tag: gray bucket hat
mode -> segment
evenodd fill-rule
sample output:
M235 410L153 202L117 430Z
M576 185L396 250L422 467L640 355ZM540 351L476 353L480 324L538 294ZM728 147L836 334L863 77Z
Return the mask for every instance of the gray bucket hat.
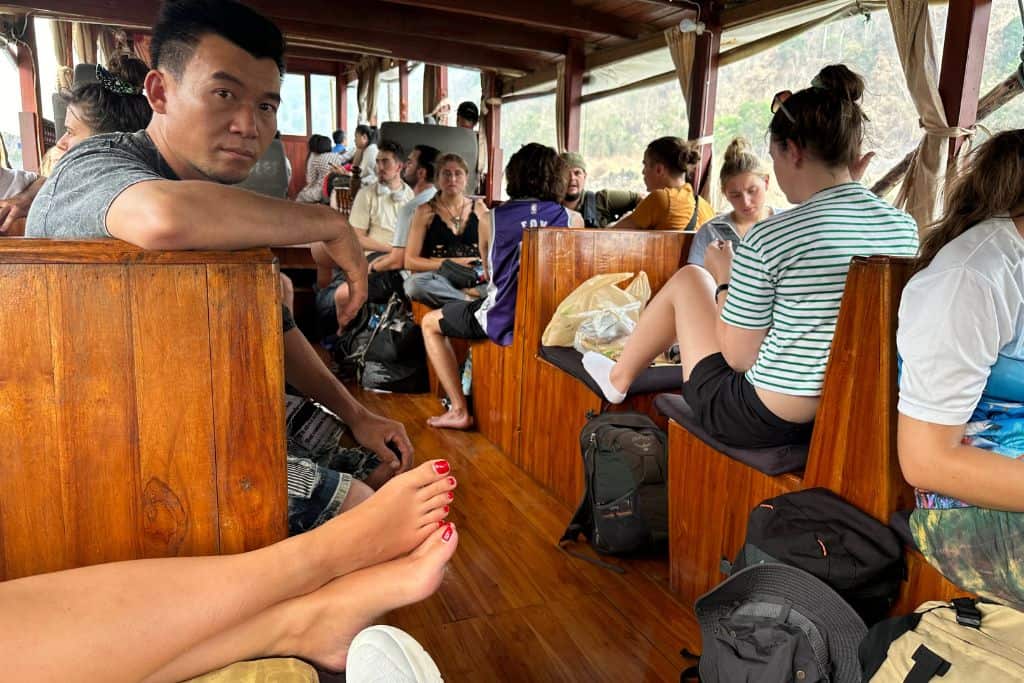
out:
M776 563L752 565L736 573L697 600L695 609L702 633L703 649L699 667L701 680L711 683L739 680L738 673L754 669L805 682L861 683L861 669L858 658L858 647L868 630L852 607L827 585L809 573L793 566ZM764 680L785 680L772 677Z

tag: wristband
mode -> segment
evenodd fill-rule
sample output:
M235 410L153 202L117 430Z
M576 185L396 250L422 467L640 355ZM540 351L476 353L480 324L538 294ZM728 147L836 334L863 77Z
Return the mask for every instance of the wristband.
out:
M715 291L715 301L717 304L719 296L723 291L727 291L729 288L729 283L725 283L718 285Z

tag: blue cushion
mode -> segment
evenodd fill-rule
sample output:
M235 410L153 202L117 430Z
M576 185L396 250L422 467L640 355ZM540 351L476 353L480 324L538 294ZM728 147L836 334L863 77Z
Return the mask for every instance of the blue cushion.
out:
M695 415L680 394L662 394L655 399L655 407L663 415L678 423L690 433L712 448L765 474L773 476L802 470L807 462L808 444L796 444L757 449L739 448L727 445L708 434L698 422Z
M627 396L631 396L668 391L680 388L682 381L681 367L677 365L650 367L638 376L629 389ZM539 353L540 357L584 383L591 391L603 399L604 397L598 385L582 365L582 354L570 347L542 346Z

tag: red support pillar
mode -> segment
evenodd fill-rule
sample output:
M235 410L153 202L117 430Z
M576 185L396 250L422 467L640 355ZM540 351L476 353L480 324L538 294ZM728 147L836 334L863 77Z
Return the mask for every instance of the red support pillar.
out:
M338 123L338 128L348 133L347 109L348 87L348 64L339 64L337 68L336 83L336 98L337 110L336 119Z
M19 17L18 20L27 22L17 47L17 62L21 95L20 133L22 137L23 166L25 170L38 172L43 152L41 128L41 106L38 70L34 57L37 53L34 25L32 17Z
M991 0L950 0L949 4L941 70L938 89L944 106L948 126L969 128L976 123L978 105L991 8ZM950 160L954 159L965 138L959 137L950 141Z
M489 103L485 130L488 152L488 161L486 191L486 200L491 205L501 198L501 188L503 180L503 161L500 141L501 119L501 105ZM501 94L501 81L496 75L489 79L490 83L489 92L484 93L485 100L500 98Z
M407 61L403 60L398 62L399 82L399 120L406 123L409 119L409 105L410 101L409 84L409 69Z
M702 4L701 17L708 29L696 39L695 54L692 75L691 97L688 103L689 135L690 140L708 139L700 145L701 158L694 175L694 186L697 192L707 197L710 187L706 182L710 173L712 157L712 146L710 138L713 135L721 32L720 3L704 0Z
M585 59L582 41L574 39L569 41L568 48L565 56L564 73L564 99L565 105L562 114L562 120L557 123L561 128L565 145L565 151L578 152L580 144L581 128L580 129L582 88L585 66Z

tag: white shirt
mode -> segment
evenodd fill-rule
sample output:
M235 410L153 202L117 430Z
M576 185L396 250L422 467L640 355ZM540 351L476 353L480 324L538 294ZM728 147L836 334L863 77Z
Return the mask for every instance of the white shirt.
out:
M36 174L28 171L0 168L0 200L7 199L19 194L28 188L39 176Z
M397 221L394 233L394 237L391 243L392 247L402 248L406 247L411 226L411 220L417 209L431 200L437 194L437 188L431 184L428 188L417 194L408 202L401 207L398 212Z
M393 244L399 209L413 199L413 190L403 182L398 190L391 190L387 186L374 182L361 189L355 197L349 217L350 224L355 228L367 231L367 236L387 245Z
M981 397L999 355L1024 360L1024 241L1012 220L1006 217L990 219L972 227L942 248L930 264L912 278L905 288L901 299L897 337L898 350L903 361L900 382L899 412L912 418L935 424L956 426L968 423Z

